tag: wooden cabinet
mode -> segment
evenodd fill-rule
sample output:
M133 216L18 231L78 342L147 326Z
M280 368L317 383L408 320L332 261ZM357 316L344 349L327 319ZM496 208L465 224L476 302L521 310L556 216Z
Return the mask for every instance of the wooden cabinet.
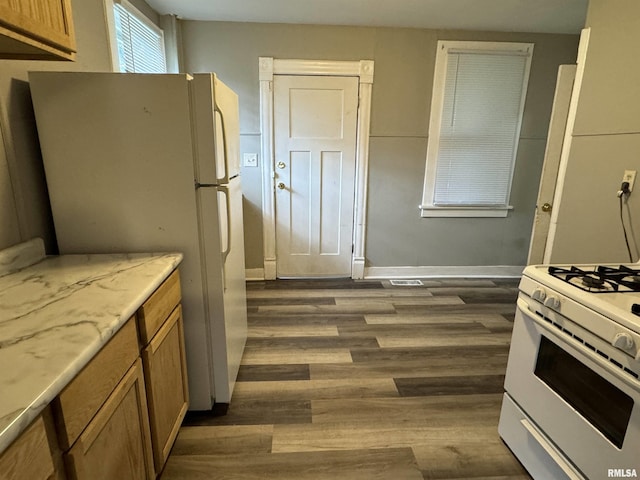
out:
M0 480L48 480L56 478L58 474L62 475L59 458L60 454L55 441L55 433L49 409L45 409L5 452L0 455Z
M182 312L180 301L179 275L176 270L143 306L138 313L138 317L141 339L149 338L148 343L143 342L142 358L149 411L155 468L158 473L162 471L188 407L188 393Z
M66 455L67 470L70 477L79 480L146 479L152 480L155 476L152 463L146 400L141 362L139 358L128 371L96 415L82 433L77 441Z
M77 480L152 480L162 471L187 410L188 394L179 272L175 270L136 312L57 396L45 410L0 457L0 480L50 480L67 478Z
M74 60L76 49L70 0L0 0L0 58L37 59Z
M63 450L67 473L70 478L78 480L123 478L141 480L154 478L152 455L144 380L138 346L138 338L135 318L133 316L64 389L52 403L59 443Z

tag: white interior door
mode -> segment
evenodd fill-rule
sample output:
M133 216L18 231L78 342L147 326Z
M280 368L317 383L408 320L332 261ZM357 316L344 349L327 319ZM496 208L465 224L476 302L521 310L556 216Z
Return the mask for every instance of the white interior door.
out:
M351 276L351 270L354 188L356 156L356 135L359 81L357 77L293 76L275 75L274 80L274 118L275 184L277 277Z
M529 253L527 264L543 264L549 230L554 196L557 182L563 143L566 129L570 103L577 67L576 65L561 65L559 68L553 105L548 134L543 167L535 214Z

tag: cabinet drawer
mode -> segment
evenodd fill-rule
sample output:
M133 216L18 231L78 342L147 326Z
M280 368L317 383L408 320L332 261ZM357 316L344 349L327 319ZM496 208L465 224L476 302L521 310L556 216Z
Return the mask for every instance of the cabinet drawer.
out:
M133 316L68 385L52 403L53 410L57 426L59 443L63 450L67 450L75 441L103 404L138 356L138 341L135 320Z
M150 480L154 478L144 384L141 362L139 358L129 370L102 407L88 425L72 448L65 456L68 472L73 479L80 480L111 480L116 479L139 480Z
M175 270L156 290L142 306L139 310L137 315L140 335L142 344L147 345L164 322L181 300L180 279L178 270Z
M51 478L54 473L54 465L47 436L43 415L39 415L33 422L0 457L0 479L5 480L21 480L25 479L42 480Z
M142 352L147 398L148 402L155 467L158 472L162 470L167 459L187 410L188 404L188 391L183 326L180 306L178 306L147 347Z

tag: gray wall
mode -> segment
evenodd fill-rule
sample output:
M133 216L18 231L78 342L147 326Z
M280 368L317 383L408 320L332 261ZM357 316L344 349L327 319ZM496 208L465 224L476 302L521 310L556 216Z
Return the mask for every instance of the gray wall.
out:
M366 266L389 266L525 265L558 65L565 63L575 63L578 39L576 35L558 35L427 30L421 29L377 28L199 22L189 21L182 24L186 71L214 71L240 95L241 152L260 152L258 57L342 60L370 59L375 61L375 79L373 85ZM484 219L420 218L418 206L421 202L436 44L437 40L472 40L534 42L535 48L511 199L514 210L505 219ZM262 268L261 173L259 168L244 168L246 268Z
M640 39L640 3L633 0L618 0L613 7L612 2L604 0L590 0L586 26L591 28L582 87L579 94L577 112L562 199L558 207L558 223L551 261L557 263L629 262L620 220L619 201L616 196L625 170L640 170L640 65L637 61L637 50ZM640 181L624 207L624 215L629 217L628 225L634 261L639 258L635 232L640 232Z

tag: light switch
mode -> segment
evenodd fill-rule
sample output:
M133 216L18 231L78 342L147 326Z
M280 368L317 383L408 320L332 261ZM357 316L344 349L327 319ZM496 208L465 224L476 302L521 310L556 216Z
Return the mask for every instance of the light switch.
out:
M258 157L258 153L244 153L243 156L243 165L246 167L257 167L258 162L257 161Z

